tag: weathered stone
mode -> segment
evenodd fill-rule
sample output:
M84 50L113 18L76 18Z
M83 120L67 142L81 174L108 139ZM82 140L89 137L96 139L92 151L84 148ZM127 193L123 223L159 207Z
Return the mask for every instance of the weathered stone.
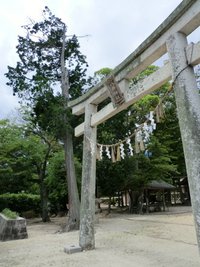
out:
M72 253L82 252L82 248L79 246L72 245L68 247L64 247L64 252L68 254L74 254Z
M91 117L97 110L97 106L89 104L86 108L85 117L85 128L84 132L85 132L84 138L83 149L83 153L82 176L81 199L80 224L79 241L80 247L84 250L95 249L94 230L95 204L95 193L96 171L96 127L91 127Z
M195 224L196 228L197 240L200 253L200 171L200 160L199 162L200 154L200 98L194 71L193 67L188 64L188 59L186 56L185 49L187 46L187 40L186 36L182 33L174 33L167 41L167 46L172 66L173 74L173 81L176 100L177 110L179 121L183 146L186 165L188 179L191 198L192 205Z
M6 241L10 240L23 239L28 238L28 236L26 226L26 221L24 218L20 217L19 217L16 219L10 219L6 217L2 214L0 214L0 241Z

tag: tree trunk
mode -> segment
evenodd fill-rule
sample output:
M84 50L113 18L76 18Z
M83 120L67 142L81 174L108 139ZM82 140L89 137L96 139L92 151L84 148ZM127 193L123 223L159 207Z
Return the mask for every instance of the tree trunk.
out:
M132 213L136 213L137 211L137 206L138 192L130 190L128 191L129 193L129 212Z
M139 214L143 214L143 202L144 196L143 192L140 192L138 199L138 206L137 204L138 208L138 212Z
M132 213L140 213L142 210L142 203L140 206L140 199L139 199L140 197L142 201L142 197L140 193L141 192L129 190L129 212Z
M40 191L41 205L41 213L42 221L45 222L49 222L50 220L48 212L48 193L47 188L45 182L46 169L47 165L47 160L49 156L50 150L51 152L51 147L49 142L44 138L45 141L48 145L48 149L47 149L44 162L41 164L36 164L37 172L39 180Z
M64 142L65 158L65 162L67 175L68 193L69 214L68 223L66 227L66 231L77 230L79 229L80 221L80 204L76 179L75 173L75 169L73 157L73 143L72 136L73 135L68 132L67 133Z
M149 194L148 189L145 189L145 193L146 205L146 213L149 213Z
M48 196L47 189L45 184L43 175L40 175L40 189L41 205L41 213L42 221L45 222L49 222L50 220L48 213Z
M67 178L68 190L69 217L68 222L66 226L66 231L74 230L78 230L79 229L80 221L80 203L76 179L74 162L73 153L73 144L72 135L69 128L68 129L66 128L65 136L64 136L63 140L64 144L65 162ZM63 32L63 39L61 55L61 83L62 95L64 99L64 115L63 119L65 125L69 125L68 121L67 114L69 95L69 89L70 87L69 82L68 71L65 65L65 56L64 58L65 47L66 41L65 43L66 35L66 30L64 27Z
M118 201L118 207L122 206L119 204L121 204L120 201L120 192L118 192L117 203Z

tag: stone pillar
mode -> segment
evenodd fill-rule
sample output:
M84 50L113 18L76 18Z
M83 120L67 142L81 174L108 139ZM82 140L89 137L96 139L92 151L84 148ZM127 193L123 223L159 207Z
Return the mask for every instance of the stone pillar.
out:
M79 243L80 247L84 250L89 250L95 248L94 227L95 215L95 193L96 171L96 141L97 127L91 127L91 118L92 114L96 113L97 107L91 104L87 104L85 108L85 115L84 136L83 151L82 174L81 202L80 221Z
M188 65L189 58L186 58L185 48L187 45L187 40L185 35L181 33L176 33L171 35L167 41L167 47L172 67L174 86L175 95L180 128L183 145L184 152L191 197L192 206L196 230L197 240L200 253L200 98L194 73L193 67Z

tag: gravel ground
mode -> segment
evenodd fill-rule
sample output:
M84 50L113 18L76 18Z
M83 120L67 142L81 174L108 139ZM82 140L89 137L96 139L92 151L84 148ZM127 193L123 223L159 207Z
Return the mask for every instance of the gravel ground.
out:
M96 228L95 240L96 244L96 249L91 251L82 252L71 255L64 253L64 246L78 245L78 231L67 233L59 233L61 226L66 221L65 217L54 217L50 223L43 224L39 219L29 220L27 226L29 238L24 240L9 241L0 243L0 267L47 267L51 266L62 267L122 267L128 266L133 267L198 267L200 266L200 259L198 251L191 207L172 207L168 212L156 213L152 213L148 215L136 215L112 213L111 215L106 216L102 214Z

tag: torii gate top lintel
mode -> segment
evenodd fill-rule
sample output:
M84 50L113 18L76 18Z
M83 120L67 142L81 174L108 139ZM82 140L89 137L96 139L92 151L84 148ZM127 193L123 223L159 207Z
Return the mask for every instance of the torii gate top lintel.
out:
M115 80L119 83L123 80L132 78L145 69L146 67L154 62L167 52L166 49L166 39L174 32L180 31L187 36L192 32L199 26L200 22L200 14L198 6L199 6L199 0L183 0L177 7L164 21L145 41L112 71L111 75L115 77ZM86 103L98 104L109 96L105 86L106 78L103 81L99 83L84 94L80 97L74 100L69 102L69 107L71 107L74 114L79 115L83 113L85 108ZM193 14L191 17L191 12Z

